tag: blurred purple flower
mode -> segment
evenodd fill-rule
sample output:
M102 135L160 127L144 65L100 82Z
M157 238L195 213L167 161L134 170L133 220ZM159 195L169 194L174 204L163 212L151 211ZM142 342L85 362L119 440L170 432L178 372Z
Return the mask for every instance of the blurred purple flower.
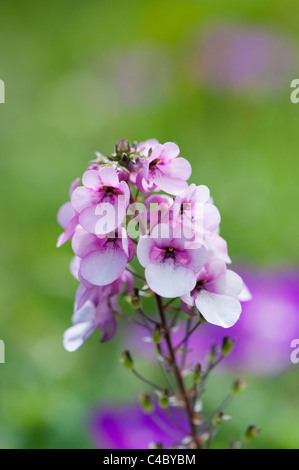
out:
M142 410L141 406L136 404L124 404L120 405L110 404L106 404L98 409L91 416L89 425L92 441L97 448L112 449L145 449L149 448L151 444L162 444L164 448L169 448L173 445L181 441L185 436L177 428L169 418L163 409L157 407L152 414L148 414ZM184 416L180 409L171 409L171 414L181 427L188 429L187 425L184 421Z
M157 48L152 46L141 45L133 48L127 48L122 51L118 51L114 54L110 54L107 64L107 69L120 105L132 107L149 106L156 104L167 97L172 86L172 80L167 53L161 47Z
M241 372L247 372L266 375L278 373L293 365L290 360L291 349L290 344L293 338L299 338L299 271L284 270L268 271L238 270L253 296L252 301L243 303L243 311L238 322L234 326L223 332L222 328L206 323L201 324L198 329L191 335L187 347L193 350L188 354L187 366L204 361L213 342L221 345L222 339L225 335L236 339L235 347L228 357L224 360L221 367ZM140 327L134 326L129 333L130 345L135 344L134 348L131 347L132 353L142 351L145 357L153 358L153 347L152 343L145 342L141 339L148 336L146 330L140 335ZM173 333L173 337L179 342L185 335L185 329L181 328ZM134 336L134 342L130 340Z
M241 90L245 89L266 90L271 90L279 88L289 81L295 61L293 48L289 42L282 36L257 26L246 27L223 24L208 28L197 42L195 54L192 58L194 76L202 81L209 87L216 88Z

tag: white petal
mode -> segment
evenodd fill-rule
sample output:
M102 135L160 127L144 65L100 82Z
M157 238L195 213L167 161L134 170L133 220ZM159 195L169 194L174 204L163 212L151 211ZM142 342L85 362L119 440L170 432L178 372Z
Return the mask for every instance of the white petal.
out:
M236 297L237 298L241 292L243 287L244 283L242 279L239 275L234 272L230 270L226 270L224 273L213 281L207 283L206 288L210 291L220 294Z
M72 352L76 350L83 344L87 337L91 335L95 328L94 325L89 322L82 322L84 323L79 323L71 327L65 331L63 338L63 343L64 347L67 351Z
M145 270L145 274L146 280L149 286L154 292L163 297L172 298L183 296L193 290L196 284L196 278L192 270L184 267L179 263L173 260L165 261L166 260L155 263L149 263Z
M236 299L232 297L223 295L216 294L203 289L199 294L196 299L196 306L200 312L209 323L226 328L233 326L237 321L241 313L241 307L240 302Z
M93 302L89 300L87 300L81 308L74 312L74 313L72 317L72 323L74 324L86 322L91 323L93 320L95 316L96 308Z
M143 267L147 267L146 266L150 261L150 252L154 244L154 243L153 239L148 236L144 235L146 236L141 237L138 243L137 248L137 256L140 263Z
M250 301L252 299L252 295L248 287L243 282L243 287L239 295L238 296L238 300L243 301Z

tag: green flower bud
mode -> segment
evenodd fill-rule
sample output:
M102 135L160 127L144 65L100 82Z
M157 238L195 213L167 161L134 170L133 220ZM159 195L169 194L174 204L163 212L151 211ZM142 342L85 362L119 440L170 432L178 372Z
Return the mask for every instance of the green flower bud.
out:
M193 378L193 382L194 384L198 384L200 379L201 373L201 364L198 363L195 368L194 371Z
M154 330L153 337L153 342L157 344L159 344L161 342L162 338L160 325L156 325Z
M142 393L139 397L139 401L142 407L146 412L151 413L153 410L153 404L151 398L148 394L144 393Z
M140 308L141 304L140 298L139 295L139 289L134 287L131 293L131 303L133 307L133 308L137 309Z
M221 350L222 355L225 356L229 355L229 354L233 348L235 343L235 341L234 339L230 341L229 337L227 336L223 338Z
M161 408L166 409L168 408L169 401L168 398L168 390L165 389L164 391L160 393L159 398L159 404Z
M120 361L127 369L132 370L134 366L134 364L133 360L129 351L124 351L120 359Z
M217 345L215 344L213 344L210 351L209 356L209 361L210 363L214 363L216 359L217 353Z
M235 394L239 393L241 391L246 388L247 385L245 381L241 378L238 378L234 383L232 388L232 392Z
M247 442L251 441L257 436L260 431L260 430L257 426L253 425L249 425L245 433L244 437L244 441Z

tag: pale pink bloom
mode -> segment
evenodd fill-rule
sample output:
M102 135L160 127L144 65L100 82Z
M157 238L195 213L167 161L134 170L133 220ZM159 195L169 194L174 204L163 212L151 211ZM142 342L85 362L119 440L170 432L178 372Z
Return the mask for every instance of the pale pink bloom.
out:
M217 258L229 264L232 262L228 254L227 243L216 231L214 232L205 232L204 237L203 243L208 252L209 259L213 258Z
M238 320L242 310L240 301L250 300L251 296L242 279L239 275L232 271L226 269L226 265L224 261L217 259L212 259L199 271L195 288L188 294L182 296L183 306L186 312L186 304L192 307L196 306L205 319L210 323L226 328L233 326Z
M135 250L133 242L128 238L125 229L120 229L115 238L104 236L100 237L86 231L80 226L78 226L72 240L72 248L76 256L81 259L78 274L79 279L84 282L99 286L104 286L111 283L121 276L125 269L127 264L133 258Z
M181 157L177 158L179 154L179 148L175 143L169 142L161 144L150 141L142 143L145 148L145 152L151 149L149 156L145 158L143 166L137 174L136 183L139 189L146 193L149 191L158 190L162 190L169 194L176 195L184 191L188 186L186 181L188 180L191 174L191 165L187 160Z
M185 191L177 196L169 210L168 218L172 226L179 225L184 236L202 244L205 237L207 235L211 232L215 232L218 228L220 223L220 215L218 209L211 203L210 192L208 188L204 185L198 186L191 184ZM162 220L166 222L167 213L166 217Z
M181 237L176 237L166 224L159 224L153 230L150 236L146 235L140 238L137 248L137 256L141 265L145 268L145 277L149 286L154 292L163 297L167 297L172 298L181 296L193 290L196 284L196 274L205 263L207 258L205 247L195 248L186 248L185 240Z
M102 337L101 342L107 341L113 337L116 331L117 325L113 312L119 312L119 308L117 302L119 293L123 290L126 282L128 285L125 294L132 288L133 282L131 274L125 271L122 276L108 286L102 287L97 286L87 287L82 284L78 287L75 300L74 311L72 319L73 326L67 329L64 334L63 342L64 346L67 351L76 351L92 333L98 328L102 331Z
M62 205L58 212L57 216L57 220L60 225L64 228L64 232L58 237L57 244L56 246L59 247L64 244L67 240L71 239L74 233L76 227L78 223L78 214L72 206L71 202L67 202ZM71 185L69 193L70 198L72 197L72 193L77 187L80 181L80 178L77 178Z
M76 188L72 195L71 202L73 207L79 214L79 222L86 231L99 235L106 234L115 230L122 222L125 217L130 198L130 192L128 186L124 181L120 181L118 174L114 168L106 166L96 170L87 170L83 175L82 180L83 186Z
M173 199L169 196L162 194L152 194L145 199L144 204L147 209L147 217L148 227L151 231L154 227L156 225L162 221L169 211L169 209L173 203Z
M159 141L156 139L149 139L145 141L138 143L137 148L138 153L144 157L148 157L149 150L153 148L154 146L159 145Z

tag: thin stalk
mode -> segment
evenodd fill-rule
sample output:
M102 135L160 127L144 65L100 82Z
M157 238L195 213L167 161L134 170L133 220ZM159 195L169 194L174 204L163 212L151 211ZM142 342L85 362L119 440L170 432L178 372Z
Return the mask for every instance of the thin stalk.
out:
M161 325L164 331L166 343L168 348L171 364L173 368L176 379L180 392L185 403L186 409L191 430L191 434L194 442L197 448L200 449L201 445L198 438L197 431L196 427L193 421L193 412L188 396L182 376L178 365L176 359L171 339L166 320L164 313L162 301L159 295L155 294L156 301L161 321Z
M165 390L161 387L155 384L144 377L140 374L133 368L132 371L135 376L142 381L148 385L149 385L162 392Z
M200 319L188 332L185 336L178 344L175 348L175 350L176 350L186 342L191 334L194 332L201 323Z

